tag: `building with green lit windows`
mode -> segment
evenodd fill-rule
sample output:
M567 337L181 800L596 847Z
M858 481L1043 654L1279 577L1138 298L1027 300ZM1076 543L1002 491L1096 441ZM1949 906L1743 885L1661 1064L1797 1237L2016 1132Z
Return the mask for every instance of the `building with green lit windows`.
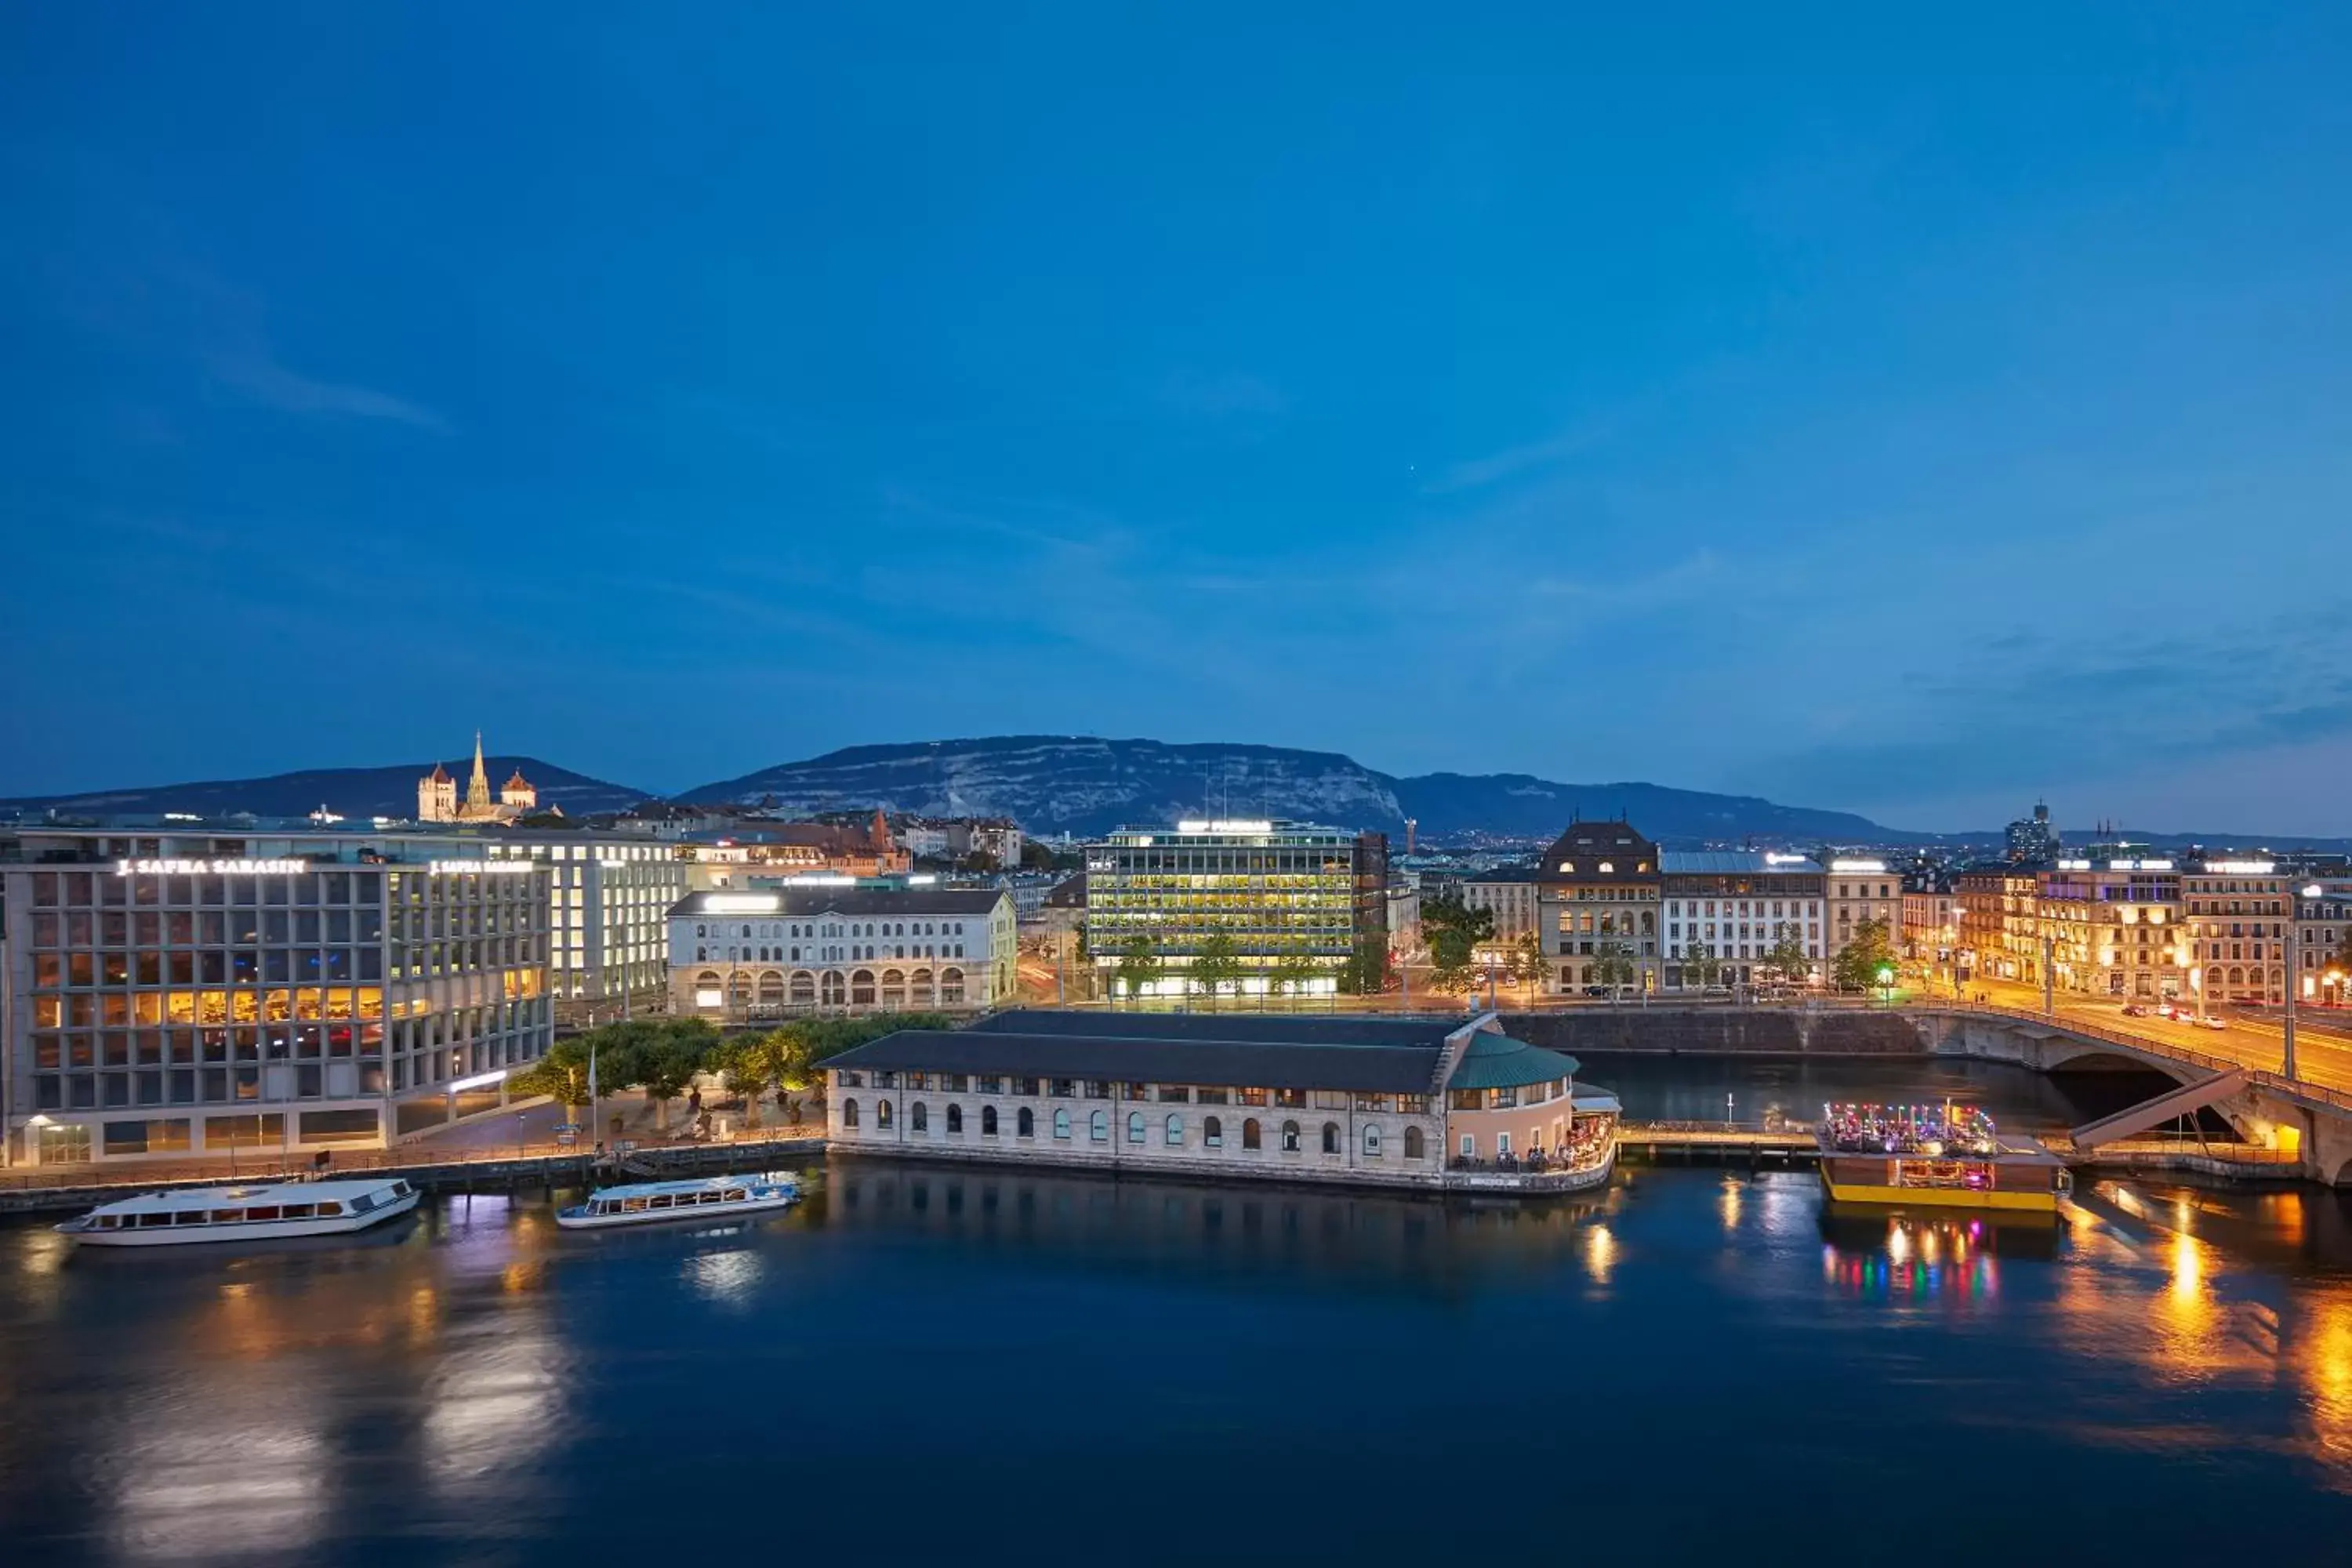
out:
M1227 970L1215 990L1227 996L1327 995L1338 991L1342 972L1359 952L1386 953L1386 836L1279 820L1196 820L1164 827L1124 827L1088 847L1085 929L1087 952L1108 996L1208 995L1217 970Z

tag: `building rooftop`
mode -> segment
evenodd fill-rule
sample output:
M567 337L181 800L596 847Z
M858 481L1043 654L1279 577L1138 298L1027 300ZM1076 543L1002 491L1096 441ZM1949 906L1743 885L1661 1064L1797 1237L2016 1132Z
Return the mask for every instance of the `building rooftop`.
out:
M1440 1026L1364 1030L1358 1020L1303 1019L1287 1034L1275 1026L1294 1021L1258 1016L1237 1027L1196 1015L1152 1015L1116 1020L1097 1016L1015 1012L966 1030L904 1030L827 1059L827 1068L885 1069L1276 1089L1428 1094L1443 1051Z
M855 916L988 915L1007 895L1003 889L852 888L789 886L745 890L715 889L691 893L670 907L669 918L709 916L775 917Z
M1575 1058L1496 1033L1482 1030L1469 1040L1445 1088L1465 1090L1514 1088L1573 1077L1580 1066Z
M1572 823L1544 852L1538 863L1538 875L1546 881L1599 882L1640 882L1653 879L1658 873L1658 848L1625 821Z
M1660 855L1661 868L1665 875L1822 875L1824 868L1809 857L1753 851L1711 851L1691 852L1666 850Z

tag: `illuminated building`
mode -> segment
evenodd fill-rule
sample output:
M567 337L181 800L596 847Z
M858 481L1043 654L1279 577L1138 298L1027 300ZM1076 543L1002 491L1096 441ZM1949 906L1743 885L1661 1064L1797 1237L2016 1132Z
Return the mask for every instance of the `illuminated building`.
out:
M1171 828L1122 828L1087 848L1087 944L1107 994L1129 995L1129 983L1118 972L1139 937L1160 966L1158 976L1140 983L1141 994L1185 996L1203 990L1189 971L1213 936L1225 937L1243 973L1233 988L1244 995L1333 994L1341 967L1361 943L1387 947L1386 836L1297 823L1257 820L1185 821Z
M1809 963L1806 974L1773 976L1801 984L1819 979L1823 956L1825 871L1805 856L1775 853L1665 851L1661 855L1665 932L1664 989L1676 991L1755 984L1775 947L1789 938L1802 942ZM1705 954L1720 965L1711 980L1687 962Z
M1553 971L1550 987L1559 994L1599 994L1613 989L1644 993L1656 989L1660 971L1659 920L1662 877L1658 847L1624 821L1572 824L1549 846L1538 862L1538 926Z
M2352 941L2352 884L2340 877L2319 881L2320 896L2311 899L2297 898L2299 999L2339 1006L2352 1000L2352 972L2342 960L2346 945Z
M1524 934L1539 930L1540 900L1536 874L1532 868L1497 868L1466 876L1459 883L1459 895L1465 908L1488 910L1494 921L1493 937L1480 946L1475 956L1478 963L1508 965L1516 957L1518 944Z
M2182 877L2170 858L2123 856L2095 861L2082 858L2059 859L2054 869L2040 873L2035 910L2037 940L2048 956L2053 989L2134 999L2176 998L2189 995L2191 935L2183 918Z
M1863 922L1874 920L1883 925L1889 952L1900 939L1902 916L1902 880L1884 859L1874 858L1832 858L1827 868L1827 897L1830 913L1829 952L1832 958L1851 946Z
M2046 803L2038 801L2030 817L2011 822L2006 827L2006 845L2008 858L2012 863L2037 867L2046 865L2057 857L2061 848L2060 835L2052 821Z
M1981 978L2035 982L2040 974L2040 949L2036 911L2040 883L2034 872L2005 864L1966 868L1955 879L1959 948L1957 957L1960 981Z
M667 913L671 1007L677 1015L747 1021L801 1015L889 1011L972 1011L995 1007L1013 994L1018 931L1012 897L1002 889L963 889L918 886L857 886L854 878L811 878L755 889L697 891L677 901Z
M409 833L275 832L230 836L206 831L26 830L0 872L9 920L0 953L8 984L0 1101L9 1161L50 1163L259 1150L268 1155L386 1142L499 1104L504 1073L543 1054L552 1034L547 984L550 879L543 866L488 862L471 838Z
M741 822L720 832L695 836L686 846L689 889L698 891L746 887L758 879L816 874L879 878L909 871L913 857L894 840L878 808L868 824L859 826L814 822Z
M2287 976L2287 922L2294 917L2292 890L2297 879L2273 860L2208 860L2191 867L2179 878L2192 949L2190 958L2207 1003L2284 1004Z
M439 763L417 783L418 822L432 824L457 823L478 824L510 822L537 810L537 792L517 768L493 800L480 738L478 731L471 776L462 803L457 799L455 777Z
M903 1030L827 1060L827 1135L830 1147L849 1152L1293 1182L1558 1192L1605 1184L1613 1165L1619 1104L1614 1096L1576 1082L1577 1060L1507 1037L1492 1013L1475 1020L1317 1017L1281 1014L1012 1013L960 1030Z
M544 862L549 867L550 927L550 991L559 1026L591 1025L641 1012L657 1011L668 983L667 921L670 910L688 890L688 866L673 845L630 835L512 828L468 841L489 858Z

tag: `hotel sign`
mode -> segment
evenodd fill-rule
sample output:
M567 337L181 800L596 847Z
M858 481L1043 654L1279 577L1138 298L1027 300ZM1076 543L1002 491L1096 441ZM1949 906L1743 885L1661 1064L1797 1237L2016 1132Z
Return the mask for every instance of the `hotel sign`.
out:
M242 875L248 876L289 875L313 870L314 862L295 859L215 858L212 859L143 858L118 860L116 875L123 877L137 875Z
M457 859L453 860L435 860L430 863L430 870L436 874L458 874L527 875L539 868L539 863L527 860L479 859Z

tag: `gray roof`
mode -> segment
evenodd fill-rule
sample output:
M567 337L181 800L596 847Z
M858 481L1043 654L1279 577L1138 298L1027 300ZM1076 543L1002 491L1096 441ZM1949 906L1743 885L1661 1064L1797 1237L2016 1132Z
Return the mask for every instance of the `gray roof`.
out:
M1660 854L1662 871L1667 875L1822 875L1824 868L1808 857L1769 864L1764 853L1742 851L1685 852L1668 850Z
M1007 894L1002 889L866 889L827 887L757 887L741 889L718 889L689 894L670 908L670 917L710 915L721 919L805 918L824 915L900 917L988 915ZM772 910L743 906L744 898L773 895L778 901ZM714 910L709 901L715 898L724 901Z
M1062 1029L1024 1034L999 1026L950 1031L910 1030L893 1034L826 1060L829 1068L914 1070L1015 1077L1062 1078L1255 1088L1423 1094L1430 1093L1442 1049L1434 1043L1345 1043L1336 1038L1237 1038L1169 1033L1155 1037L1139 1031L1109 1033ZM1157 1022L1181 1026L1184 1016L1161 1016ZM1053 1014L1013 1015L1034 1022Z
M1542 1082L1572 1079L1580 1067L1576 1058L1490 1031L1480 1031L1467 1044L1447 1082L1447 1089L1463 1090L1515 1088Z
M1435 1050L1470 1021L1461 1014L1425 1017L1407 1017L1241 1012L1118 1012L1036 1008L1003 1011L971 1026L965 1033L1087 1036L1108 1038L1171 1038L1198 1041L1354 1046L1415 1046Z

